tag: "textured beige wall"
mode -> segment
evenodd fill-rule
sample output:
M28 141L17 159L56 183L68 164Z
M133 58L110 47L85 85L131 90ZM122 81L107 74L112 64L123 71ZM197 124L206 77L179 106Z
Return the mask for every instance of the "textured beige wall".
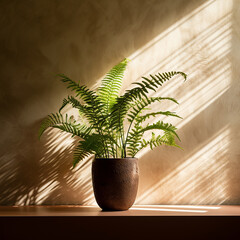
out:
M129 57L131 61L128 67L124 84L125 89L132 82L147 74L172 70L181 70L188 73L190 79L184 83L178 78L166 84L159 90L158 95L177 97L181 106L162 105L162 108L171 109L178 112L185 120L168 119L178 126L184 151L167 147L139 152L140 183L137 203L150 204L240 204L240 198L240 136L239 132L240 118L240 69L238 65L240 61L240 0L218 0L212 1L190 0L138 0L126 1L114 0L88 1L84 0L52 1L1 1L0 3L0 25L1 29L0 48L1 79L0 86L0 204L94 204L90 174L91 159L84 162L75 169L71 169L71 153L75 140L52 129L38 142L37 135L40 122L48 113L57 111L64 97L68 94L64 87L56 78L56 73L62 73L92 88L109 69L125 57Z

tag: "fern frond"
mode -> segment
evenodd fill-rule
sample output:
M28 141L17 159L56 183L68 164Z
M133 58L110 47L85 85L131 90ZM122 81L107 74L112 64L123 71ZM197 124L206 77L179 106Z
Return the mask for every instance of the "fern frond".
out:
M180 148L182 148L175 143L175 139L174 135L168 132L166 133L162 136L160 135L156 136L155 133L152 132L152 134L151 139L147 141L144 138L140 143L140 148L137 150L139 151L144 148L148 146L152 149L155 147L157 147L164 144L164 145L173 146Z
M140 148L138 149L140 150L148 146L150 146L151 150L152 149L155 147L162 145L163 142L161 140L161 135L160 135L156 137L156 136L152 131L152 136L150 140L146 141L145 139L142 140L140 144L141 144Z
M140 124L140 122L137 122L134 127L129 133L129 137L125 147L127 146L127 153L132 157L134 157L138 151L139 147L140 147L140 143L143 136L144 132L141 132L142 128Z
M181 118L183 117L181 117L174 112L168 111L158 111L160 112L155 112L146 114L142 116L139 116L139 120L142 122L151 117L156 117L158 115L162 115L175 117L183 119Z
M158 98L160 100L168 100L173 102L174 103L179 104L179 103L175 98L169 97L155 97Z
M92 153L84 149L83 145L82 147L82 142L84 141L80 141L78 145L79 146L76 146L73 152L73 167L74 169L76 165L85 158L91 155Z
M63 123L61 124L52 126L53 128L57 128L65 132L71 133L73 135L71 136L76 136L80 137L84 139L91 133L92 129L92 127L88 127L84 125L81 126L80 124L74 125L71 123Z
M163 138L161 139L162 143L167 144L168 141L169 145L171 142L173 146L175 143L175 137L177 137L180 141L179 137L176 132L176 128L172 124L164 123L161 121L159 121L153 124L142 127L141 124L141 119L137 118L136 123L134 127L129 133L129 138L127 144L127 151L130 156L134 157L139 150L141 150L143 144L141 140L145 132L151 130L163 130L164 132Z
M156 90L160 85L161 87L163 83L169 80L174 76L179 74L183 76L185 81L186 79L186 74L182 72L179 72L173 71L171 72L159 73L155 75L154 76L150 74L150 77L142 77L144 80L143 79L141 83L136 82L132 84L138 85L141 87L134 88L141 94L142 92L147 93L150 91L148 90L156 91ZM145 95L144 93L143 95Z
M44 119L40 127L39 134L39 139L46 129L50 127L59 129L65 132L71 133L73 136L77 136L83 138L84 138L89 134L91 133L92 129L91 127L88 127L82 124L76 123L76 122L73 117L74 116L68 117L67 113L64 118L60 113L56 113L54 114L48 115L48 117Z
M61 113L61 110L70 102L65 98L64 97L62 105L59 109L59 113Z
M155 102L161 102L163 100L169 100L173 101L173 102L178 104L178 102L173 98L154 97L146 98L145 97L140 100L142 101L136 100L132 105L132 110L129 111L131 112L127 114L127 118L130 123L131 124L139 114L142 110L143 110L148 106ZM166 113L165 115L167 115L167 113L170 115L171 112L167 112L165 112ZM161 113L165 114L164 113L164 112Z
M87 86L83 85L81 86L77 83L66 76L62 74L57 75L62 78L61 79L61 81L67 84L67 88L70 89L75 92L77 97L79 97L86 103L92 107L96 108L97 107L101 106L101 104L98 98L98 97L94 91L88 89Z
M163 130L165 132L171 132L173 134L180 140L180 139L176 132L177 128L171 124L167 123L162 122L164 121L159 121L157 122L152 124L145 127L140 130L140 132L145 132L151 130Z
M86 117L88 121L93 127L96 131L99 131L100 126L102 125L105 118L105 117L101 115L101 111L100 109L96 109L86 105L81 104L77 99L71 96L69 97L68 98L68 103L72 105L72 107L78 109L81 114L85 117Z
M163 100L168 100L173 101L173 102L178 104L178 102L173 98L160 97L156 97L146 98L145 97L140 100L135 100L135 101L132 105L132 107L128 114L127 113L127 118L129 122L130 123L128 128L124 145L124 147L126 146L128 142L131 137L129 134L131 127L134 121L135 121L137 117L139 122L140 123L144 121L148 118L152 116L156 117L155 116L160 114L168 116L180 117L173 112L168 112L170 111L164 112L160 112L150 113L143 116L139 116L142 111L146 109L146 107L157 101L159 102Z
M128 59L124 59L124 60L112 68L106 75L102 81L101 87L99 89L98 95L101 101L104 105L104 108L106 113L110 112L111 107L113 106L116 101L116 99L118 96L120 89L122 85L122 81L126 68L128 61Z
M53 114L48 115L42 122L40 126L39 133L39 139L45 131L47 129L50 127L54 126L55 125L60 124L64 122L64 118L63 117L60 113L55 113L57 114L51 113Z
M181 72L169 72L161 74L159 72L156 76L150 75L151 78L142 77L146 81L142 81L141 83L134 83L140 86L127 91L123 96L117 98L116 102L113 106L112 108L111 119L111 126L116 130L120 132L124 135L123 125L123 121L127 113L131 107L133 102L136 100L142 100L143 98L148 99L147 94L150 90L155 90L159 87L165 82L169 80L174 76L179 74L183 76L185 80L186 78L186 74Z
M106 154L106 150L110 151L111 153L112 149L111 146L112 144L116 144L115 140L108 135L103 135L92 133L94 134L91 134L87 135L83 141L79 141L79 145L75 148L74 153L74 157L73 164L74 168L75 166L78 162L82 160L86 157L92 154L95 154L97 158L98 157L107 157ZM103 143L106 143L107 142L109 143L109 147L107 150L106 147Z

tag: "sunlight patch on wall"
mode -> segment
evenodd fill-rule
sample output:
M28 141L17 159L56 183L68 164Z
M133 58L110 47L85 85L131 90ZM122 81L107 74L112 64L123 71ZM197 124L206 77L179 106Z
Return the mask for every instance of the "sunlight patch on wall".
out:
M71 138L71 136L69 133L61 132L61 135L57 134L59 133L59 130L55 129L50 129L46 130L48 137L49 135L50 140L45 145L47 148L46 154L51 153L53 154L56 153L64 152L70 145L74 143L74 138ZM43 157L40 161L44 160L44 158Z
M55 180L48 182L39 188L38 191L36 198L36 204L40 204L39 205L44 203L44 202L48 197L48 195L58 187L58 181L53 181ZM23 205L24 202L21 202L22 198L17 204L18 205ZM28 205L28 203L25 203L25 205ZM30 196L27 196L31 198L31 193ZM32 192L33 194L33 191Z
M17 165L13 166L11 164L16 158L16 154L12 153L8 154L7 154L0 157L1 166L0 169L0 187L1 185L0 193L1 191L0 198L0 204L6 205L5 204L9 202L10 202L12 198L18 194L19 189L17 188L13 190L8 190L10 189L9 186L14 185L15 187L15 180L18 173L18 169ZM14 170L13 171L9 171L9 170L12 166Z
M60 176L58 171L53 172L49 180L50 180L49 187L44 186L38 190L37 204L39 204L45 200L44 197L47 197L49 193L53 192L57 187L58 189L59 198L61 199L60 195L65 196L66 199L70 199L64 202L73 201L68 204L73 204L82 201L82 204L90 204L94 198L92 193L91 180L90 174L91 170L90 167L92 158L85 159L84 162L79 163L73 171L72 166L72 160L73 156L72 152L79 139L71 136L71 134L62 132L56 129L52 129L47 131L47 136L50 141L47 141L45 146L47 150L45 155L41 161L44 167L46 164L46 162L52 162L50 167L56 166L60 163L62 164L64 169L66 166L70 167L68 173L64 170ZM76 113L72 109L68 111L65 110L65 114L67 112L69 116L74 114L76 119ZM60 180L54 187L56 182L51 184L51 178ZM61 187L61 179L63 178L64 185ZM71 192L72 197L68 195L68 192Z
M42 153L42 157L39 162L39 167L38 184L32 188L29 192L18 196L15 203L16 205L43 204L77 204L81 201L81 204L90 204L94 203L93 199L94 199L92 190L90 173L91 173L90 163L92 159L86 159L73 170L72 167L72 152L75 146L77 139L73 137L71 139L71 134L62 132L56 129L48 129L43 137L42 142L45 142L44 147L44 152Z
M227 200L228 196L227 189L228 181L227 183L228 163L228 151L230 139L230 131L229 126L227 126L217 133L215 135L209 142L207 142L193 153L185 158L187 159L169 174L161 179L141 195L137 198L137 203L145 204L149 204L157 202L173 204L179 203L182 204L186 203L191 204L202 204L207 201L210 204L220 204Z
M137 79L140 80L142 76L147 76L154 73L168 71L177 70L187 72L189 80L185 83L179 78L167 82L157 91L157 95L164 96L170 95L177 98L182 106L182 99L186 101L185 95L181 94L181 92L185 94L188 91L183 91L185 87L190 90L188 98L191 97L191 90L199 90L194 87L203 88L211 78L216 78L213 74L215 75L224 73L223 87L228 86L231 78L229 72L230 62L228 58L228 54L231 48L231 19L232 1L216 1L209 1L181 20L161 34L136 53L129 57L131 60L129 64L129 71L126 78L133 82ZM125 83L125 88L129 88L129 81L127 81L127 87ZM223 71L222 66L225 66L227 72Z
M197 67L193 65L195 58L192 60L193 55L197 54L202 60L206 60L206 65L208 60L206 58L209 56L199 56L204 54L211 55L212 51L208 45L212 41L221 40L222 37L220 33L227 31L229 27L233 1L219 1L213 0L207 2L177 22L130 56L128 58L131 60L129 64L131 71L129 74L131 80L133 81L147 74L157 72L161 68L166 71L177 70L189 70L186 68L190 66ZM210 49L210 53L206 52Z
M140 80L140 76L147 76L154 73L175 70L185 71L188 75L188 80L183 83L181 77L176 77L163 85L156 93L152 93L152 96L175 97L181 105L176 105L170 102L165 101L160 104L158 103L152 105L152 111L165 111L167 110L175 112L184 119L168 117L164 116L152 118L147 123L152 123L160 120L172 123L178 128L182 128L212 104L223 96L230 88L232 75L231 70L231 63L230 59L232 32L232 24L231 20L232 14L232 1L225 2L223 1L209 1L201 6L193 12L172 26L130 57L132 60L129 65L132 71L127 73L127 78ZM136 156L140 157L147 153L149 149L145 148ZM147 139L151 137L151 133L144 134Z
M93 156L83 160L83 162L78 164L74 170L72 177L71 182L74 183L73 191L77 191L77 189L80 189L84 191L85 195L85 197L82 203L84 205L97 205L96 201L95 200L92 188L91 171L91 166L93 158Z

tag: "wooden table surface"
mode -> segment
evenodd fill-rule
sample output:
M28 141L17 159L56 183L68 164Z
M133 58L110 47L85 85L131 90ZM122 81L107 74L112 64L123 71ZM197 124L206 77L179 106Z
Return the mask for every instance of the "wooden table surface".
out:
M193 240L220 239L231 240L240 239L240 206L214 206L210 205L206 206L180 205L134 205L129 211L101 211L100 207L94 206L60 205L62 206L0 206L0 240L22 239L26 240L59 239L75 239L93 239L116 240L120 239L141 240L164 239L168 240L175 239Z
M95 206L64 205L58 205L56 206L0 206L0 216L96 216L160 216L240 216L240 206L234 205L197 205L135 205L127 211L102 211L99 207Z

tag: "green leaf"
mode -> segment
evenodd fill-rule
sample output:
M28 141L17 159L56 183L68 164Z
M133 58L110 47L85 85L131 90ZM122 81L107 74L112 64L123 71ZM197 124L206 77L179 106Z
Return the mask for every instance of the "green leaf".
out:
M180 140L180 139L176 132L177 128L171 124L162 122L163 121L159 121L155 123L147 126L146 127L141 129L140 132L145 132L151 130L162 130L166 132L171 132L173 134Z
M178 116L175 112L165 111L161 111L157 112L149 113L139 117L139 120L142 122L149 118L153 116L154 117L156 117L158 115L162 115L175 117L183 119L181 118L183 117Z
M129 60L128 59L124 59L124 60L115 66L107 73L105 77L102 81L101 87L99 88L98 95L99 97L101 102L103 103L104 107L106 113L109 113L111 108L115 103L122 85L122 81L127 64Z
M71 133L72 135L82 137L80 138L85 138L92 130L92 128L87 126L83 124L76 123L76 122L72 115L69 119L67 113L64 118L62 115L63 114L57 113L49 115L48 116L48 117L43 120L39 131L39 139L45 131L47 129L50 127L59 129L65 132Z

